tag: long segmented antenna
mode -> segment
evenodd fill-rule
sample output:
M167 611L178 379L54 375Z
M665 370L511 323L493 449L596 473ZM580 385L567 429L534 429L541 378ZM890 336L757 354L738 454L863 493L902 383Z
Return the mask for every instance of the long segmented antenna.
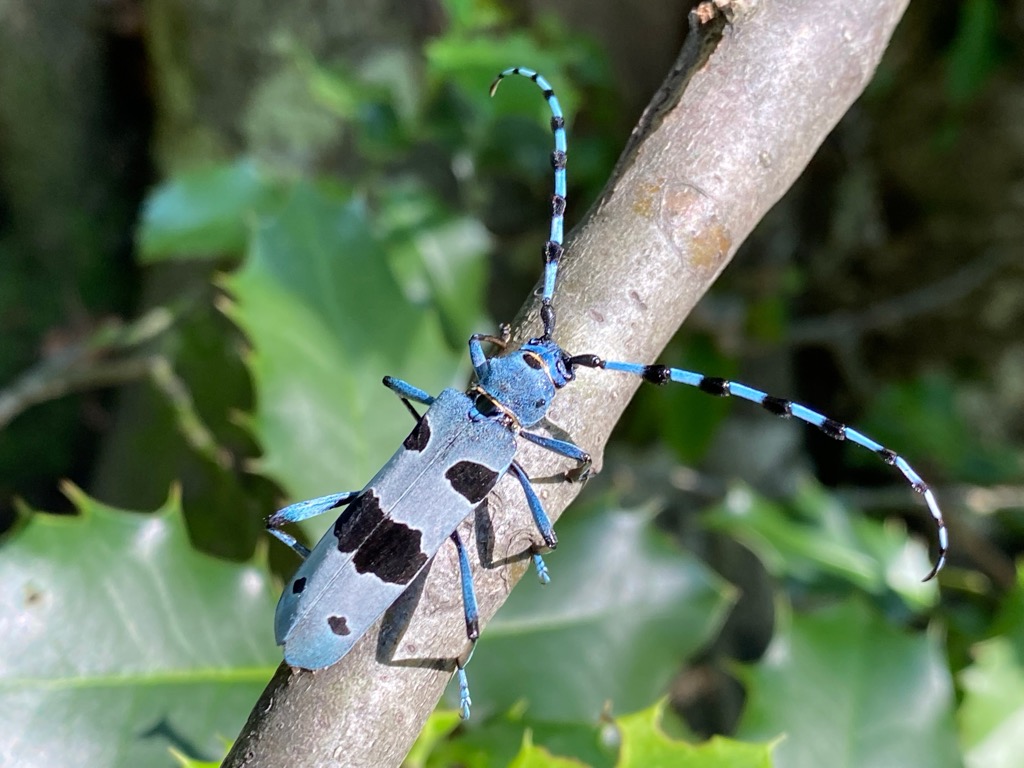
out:
M513 74L527 77L540 87L552 113L551 124L555 147L550 159L554 170L554 192L552 198L552 210L550 236L542 251L545 266L542 298L541 317L544 329L543 339L551 338L554 332L555 314L552 304L559 262L563 252L563 219L566 206L566 176L567 144L563 113L560 104L549 83L536 71L522 67L514 67L501 72L491 84L489 93L493 97L502 79Z
M721 397L733 396L755 403L774 415L784 418L792 417L816 427L825 434L837 440L848 440L873 452L888 464L898 468L915 491L922 495L936 526L939 547L938 556L932 569L923 580L927 581L933 578L945 564L948 548L948 536L942 513L931 489L903 457L854 429L795 402L774 396L737 382L661 365L651 365L606 361L595 355L579 355L570 358L570 365L625 372L639 376L648 382L661 385L670 381L694 387L705 393Z

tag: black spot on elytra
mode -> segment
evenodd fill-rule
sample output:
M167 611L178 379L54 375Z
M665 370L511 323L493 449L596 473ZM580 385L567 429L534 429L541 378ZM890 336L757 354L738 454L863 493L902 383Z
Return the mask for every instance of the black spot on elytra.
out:
M472 504L476 504L482 501L487 496L498 480L498 473L493 470L478 463L469 461L462 461L455 464L446 471L445 476L449 481L453 489L468 500Z
M351 631L347 625L347 618L343 616L329 616L327 620L330 628L334 634L341 636L349 635Z
M371 573L387 583L408 584L417 575L428 559L421 546L422 532L392 519L384 519L366 540L361 543L353 557L353 564L359 573Z
M403 443L404 448L410 451L422 452L425 449L431 436L431 432L426 414L418 422L416 426Z
M339 517L334 526L334 534L338 540L337 546L339 551L345 553L356 551L361 545L385 519L384 513L380 506L379 500L372 490L368 490L356 498L351 504L346 512Z
M410 582L426 562L427 557L421 548L421 532L387 517L380 505L379 499L372 490L368 490L353 501L346 513L339 518L334 527L338 550L344 553L355 552L352 561L358 573L372 573L385 582L405 584Z
M307 581L306 577L302 577L295 580L292 585L292 590L293 594L300 594L304 591Z

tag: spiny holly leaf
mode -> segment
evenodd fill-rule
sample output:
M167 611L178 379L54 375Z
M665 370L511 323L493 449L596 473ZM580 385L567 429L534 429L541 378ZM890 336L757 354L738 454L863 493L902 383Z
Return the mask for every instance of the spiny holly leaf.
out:
M226 280L237 301L228 311L247 333L254 348L249 360L257 392L257 411L252 424L265 450L262 469L299 498L362 488L399 445L414 423L395 395L380 384L384 374L399 376L432 393L464 376L466 354L458 355L445 346L435 312L408 304L390 271L382 248L371 229L364 209L358 202L300 182L280 214L263 222L256 231L243 268Z
M948 374L930 372L910 381L886 386L872 396L864 427L886 445L899 446L904 455L926 458L932 466L943 467L945 476L984 485L1012 482L1019 476L1020 458L1018 445L1003 439L994 438L984 431L976 429L970 417L965 416L964 400L972 396L968 387L955 383ZM877 460L867 452L857 451L853 456L865 464Z
M490 100L487 88L498 72L525 62L538 71L550 82L558 84L558 96L567 115L572 113L570 106L579 103L578 95L572 86L573 80L566 72L564 59L539 45L526 34L514 33L503 37L500 46L486 36L451 34L434 39L426 48L429 70L438 80L457 84L475 109L488 114L493 109L496 113L520 116L538 113L548 108L530 89L537 90L531 83L503 85L511 94L503 94L502 99ZM545 112L541 126L546 124L550 114Z
M606 722L560 722L530 718L525 704L519 703L501 716L484 720L474 715L469 727L461 730L452 738L438 744L425 764L431 768L446 768L457 765L461 768L500 768L509 764L521 752L525 733L529 733L531 745L536 744L552 755L570 756L591 768L613 768L617 753L616 738L607 738L611 726Z
M558 522L560 548L547 558L553 577L550 585L526 584L515 590L494 620L486 627L469 670L476 712L508 710L517 700L526 700L530 719L541 720L595 722L609 699L616 710L636 709L661 694L682 661L707 642L717 630L732 599L732 591L693 557L673 547L664 537L651 530L649 514L621 509L604 500L587 514L578 509Z
M146 200L138 233L140 255L143 262L155 262L172 258L206 258L243 253L248 235L249 217L273 207L282 196L281 184L250 160L242 160L231 164L190 171L175 177L156 188Z
M733 488L719 507L703 519L710 528L727 532L748 545L775 576L794 578L811 585L838 578L874 595L889 590L898 594L909 607L920 610L935 603L938 593L936 583L920 581L930 568L927 551L921 543L909 537L903 526L875 522L843 507L819 488L807 483L794 500L794 507L788 510L744 488Z
M470 335L487 327L481 320L486 282L486 254L491 244L491 237L480 221L468 216L455 217L444 203L414 181L392 183L381 195L377 225L385 239L388 259L408 301L417 304L433 303L439 310L449 344L458 349L463 349Z
M222 759L215 760L211 761L197 760L188 757L176 749L172 749L171 754L181 768L217 768L222 764ZM229 747L225 747L224 752L225 757Z
M959 713L961 740L966 751L965 764L970 768L1015 768L1020 765L1021 755L1024 751L1024 669L1010 641L1001 636L977 645L974 650L975 662L961 673L960 680L965 693Z
M519 752L509 765L509 768L588 768L585 764L573 758L557 757L542 747L535 746L532 742L531 732L527 731L523 737L523 742Z
M433 712L417 738L416 742L403 763L403 768L422 768L427 765L430 756L436 747L456 729L462 721L459 712L455 710L438 709Z
M224 754L220 736L234 734L280 660L271 631L274 600L264 569L218 561L191 548L176 496L155 514L130 513L103 506L70 485L65 490L80 512L76 517L35 513L3 541L0 563L0 693L0 764L23 767L172 766L171 746L193 757L208 758Z
M620 756L615 768L772 768L772 756L773 744L759 744L743 743L719 737L714 737L701 745L693 745L669 738L660 728L664 706L663 702L638 713L617 719L622 741Z
M819 768L824 765L869 766L873 768L904 768L908 766L950 767L960 766L952 715L952 684L943 654L934 638L922 634L910 635L894 628L857 600L850 600L813 614L788 617L780 610L780 628L761 664L743 670L749 698L737 735L746 740L761 740L786 735L773 754L778 768Z
M510 762L502 758L486 745L496 743L485 737L474 739L472 732L457 740L455 748L442 752L445 758L431 765L463 765L469 768L490 768L505 765L515 768L530 766L561 768L677 768L772 768L771 754L774 744L749 744L718 737L697 745L671 739L660 729L665 706L663 702L642 711L601 724L576 725L561 723L542 724L543 734L529 721L513 716L501 721L510 734L519 734L521 741L519 751ZM485 734L494 734L493 726L489 724L480 730ZM609 755L599 754L596 749L599 741ZM613 742L619 745L617 757Z
M1013 590L1008 593L1004 599L992 627L992 634L1006 637L1011 643L1018 658L1024 659L1024 566L1017 568L1017 582Z

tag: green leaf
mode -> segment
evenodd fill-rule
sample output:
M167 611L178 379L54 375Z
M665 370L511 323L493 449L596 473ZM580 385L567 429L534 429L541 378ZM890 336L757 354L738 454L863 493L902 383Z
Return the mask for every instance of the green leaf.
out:
M786 735L773 754L777 768L819 768L826 765L869 766L873 768L903 768L907 766L952 767L960 765L952 715L952 683L942 651L934 637L909 635L890 626L859 601L851 600L809 615L780 616L780 626L761 664L742 670L749 698L737 734L744 740L764 740Z
M486 281L486 256L491 246L491 237L481 223L474 218L454 215L438 200L416 183L394 183L383 194L379 223L387 239L388 259L408 301L418 305L435 304L440 312L448 344L456 348L464 348L469 335L481 329Z
M709 398L687 386L642 387L632 402L623 427L631 443L647 446L654 434L671 447L678 458L685 463L697 463L704 457L732 407L745 407L733 398ZM736 363L722 355L706 336L698 335L682 345L674 340L661 358L667 364L698 371L713 371L714 375L729 378L736 374Z
M471 724L437 749L427 764L432 768L445 768L456 765L466 768L496 768L507 765L521 751L525 732L530 734L531 743L539 745L550 754L570 756L594 768L613 768L618 746L614 740L606 737L608 723L580 722L559 722L529 718L524 704L520 703L499 717L487 719L485 723L475 712Z
M533 744L531 735L528 730L524 735L522 746L519 752L509 765L509 768L586 768L585 764L575 759L555 756L542 747L538 747Z
M771 768L773 744L751 744L739 742L717 736L700 745L693 745L669 738L661 729L660 724L664 709L664 701L648 709L616 720L622 739L620 758L615 768Z
M573 723L532 720L521 716L525 707L520 705L507 715L490 721L483 726L464 731L438 751L430 765L439 767L457 765L467 768L494 768L505 765L611 768L676 768L771 768L771 754L774 744L748 744L718 737L698 745L670 739L660 727L666 705L662 702L645 710L610 721L605 717L589 723Z
M585 515L578 508L559 522L560 547L547 558L553 583L542 587L533 580L517 589L483 633L469 671L475 707L481 714L509 709L517 700L526 700L531 719L595 722L609 699L618 711L640 708L662 693L681 662L705 644L717 631L733 598L732 591L693 557L674 548L665 537L651 530L649 514L624 511L604 501Z
M345 121L359 155L369 160L376 160L387 166L392 165L402 150L407 148L419 127L419 118L425 96L420 83L420 63L418 58L398 49L384 47L371 52L361 61L357 71L334 63L328 66L321 63L307 51L294 51L298 65L308 82L308 90L315 102Z
M956 28L956 35L949 48L946 66L946 83L949 99L954 104L963 105L979 93L996 69L999 61L1000 8L994 0L967 0L961 6Z
M459 711L438 709L431 714L413 746L403 762L403 768L422 768L427 765L428 759L437 746L455 730L462 723Z
M1024 670L1011 642L1002 636L976 645L974 650L975 662L961 673L960 679L964 692L964 699L959 712L961 741L966 750L965 763L969 768L1015 768L1020 765L1021 755L1024 750Z
M193 756L212 758L224 755L222 736L235 734L280 660L272 634L273 592L262 568L219 561L195 551L189 543L176 496L155 514L135 514L104 507L70 485L66 490L80 512L76 517L35 513L3 542L0 572L0 686L0 764L30 768L37 766L173 766L171 747Z
M980 395L940 373L929 373L909 382L887 386L871 399L869 412L863 424L875 438L887 445L898 446L905 456L926 457L933 466L942 467L947 476L959 478L963 481L986 485L1017 481L1021 464L1020 450L1017 444L1000 436L978 428L976 420L965 416L965 401ZM866 466L870 463L877 467L877 458L864 451L857 451L853 456ZM992 397L991 393L982 393L980 397Z
M455 82L475 109L485 114L499 114L527 116L533 112L544 115L539 125L546 125L550 116L547 105L538 95L536 86L526 81L519 83L505 83L501 99L489 99L487 87L499 72L514 66L527 66L540 72L550 83L557 84L557 93L565 114L573 114L571 106L580 102L565 67L564 56L555 53L532 39L526 32L503 35L499 41L488 35L466 34L452 34L432 40L426 48L429 72L440 82Z
M180 768L218 768L222 763L222 758L227 755L228 749L227 746L221 759L209 761L199 760L192 759L175 749L170 750L171 755L177 762Z
M1004 636L1011 642L1018 657L1024 658L1024 565L1017 567L1017 581L1015 586L1004 598L992 626L991 633Z
M496 26L500 23L508 20L510 15L509 10L503 7L501 3L494 0L442 0L442 5L447 15L451 32L455 34L463 34L470 31Z
M840 579L862 590L878 595L890 590L901 597L911 609L920 610L934 604L938 597L937 583L920 581L930 568L928 554L922 543L910 538L902 525L876 522L844 507L815 484L805 483L793 501L793 508L789 510L758 495L746 487L732 488L722 503L703 519L707 527L729 533L754 551L774 576L794 578L811 585L819 585L828 579Z
M251 160L241 160L234 163L187 172L165 182L151 192L144 205L138 236L140 257L144 264L173 258L206 258L242 253L247 240L249 220L255 213L270 209L280 197L280 185Z
M371 230L364 208L355 200L338 198L307 184L297 184L283 210L259 226L243 267L226 281L237 302L227 310L248 335L254 349L248 361L257 392L257 407L252 425L265 451L260 470L278 481L296 498L362 488L384 463L412 427L412 420L393 393L380 384L384 374L396 375L432 393L465 377L466 356L454 353L445 345L435 312L408 304L390 271L381 246Z

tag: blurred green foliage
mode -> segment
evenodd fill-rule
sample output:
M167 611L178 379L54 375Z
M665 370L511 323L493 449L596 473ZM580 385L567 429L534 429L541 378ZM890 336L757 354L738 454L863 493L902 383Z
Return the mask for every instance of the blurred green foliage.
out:
M606 53L549 16L526 28L496 3L446 0L446 27L416 56L387 48L355 64L320 60L293 37L275 40L280 66L261 83L243 123L247 152L191 166L184 142L166 166L177 169L148 192L135 235L138 260L161 279L146 300L171 312L174 327L136 351L166 363L118 407L120 429L96 462L93 492L102 499L131 499L134 507L181 484L157 513L114 510L67 486L75 516L53 516L26 508L0 548L0 698L0 763L15 765L195 766L222 755L280 658L271 635L275 580L295 562L257 537L262 516L285 501L362 486L400 443L410 419L379 380L386 373L433 391L467 380L466 337L514 311L536 278L550 146L546 107L528 84L510 84L496 101L485 90L495 73L516 62L536 68L555 84L571 124L573 201L593 200L606 179L621 139ZM1010 766L1019 753L1024 683L1024 588L998 588L995 568L949 568L945 590L915 581L929 569L925 546L883 512L910 508L911 493L871 515L787 466L811 463L760 441L769 428L744 426L742 450L779 456L769 470L787 490L754 491L708 456L740 453L724 439L745 406L671 387L643 392L617 435L626 447L609 461L593 495L561 522L555 584L519 588L485 633L472 666L474 720L462 726L449 710L438 710L409 758L409 766L880 766ZM940 369L873 386L859 424L901 452L927 461L931 478L980 486L1020 483L1023 460L1012 429L979 428L978 404L987 389ZM965 0L946 50L945 103L961 110L997 76L1007 56L994 0ZM75 415L66 401L6 430L0 454L13 486L66 471L74 445L50 439ZM750 294L739 327L759 345L782 344L795 323L790 302L812 283L810 271L786 264ZM711 321L672 344L664 361L731 378L748 364ZM647 484L644 469L678 461L725 479L710 503L663 480ZM852 450L844 471L869 487L895 479L875 457ZM689 728L677 715L728 696L729 685L742 688L734 717L718 712ZM627 501L638 485L657 500L661 521L683 544L652 530L652 504ZM740 598L754 583L769 596L753 609ZM304 524L300 536L312 541L330 520ZM336 161L329 172L311 170L325 153ZM6 371L29 355L11 347ZM0 281L0 297L16 298L14 283ZM655 703L668 690L673 707Z

